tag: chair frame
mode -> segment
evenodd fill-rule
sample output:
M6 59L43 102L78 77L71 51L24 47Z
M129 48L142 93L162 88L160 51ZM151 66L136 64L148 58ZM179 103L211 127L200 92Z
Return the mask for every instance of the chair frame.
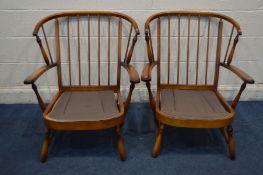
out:
M239 37L242 33L239 24L233 19L222 14L211 12L183 11L166 11L151 15L145 23L145 38L147 46L148 59L149 63L145 65L140 79L145 82L148 90L150 104L152 109L155 113L156 123L157 126L154 146L152 152L152 156L156 158L160 149L165 125L176 126L174 127L197 128L219 128L224 136L226 141L229 146L230 159L235 159L235 144L233 136L233 128L232 124L235 113L235 108L247 84L253 84L255 80L235 66L231 65L232 60ZM188 17L188 31L190 30L189 25L190 16L198 17L200 22L200 17L215 17L220 19L218 26L218 36L222 36L222 20L225 20L233 24L233 28L237 29L237 33L232 46L228 58L225 57L224 61L220 62L221 54L220 56L222 37L218 37L217 41L216 64L215 80L213 85L189 85L188 83L184 84L161 84L160 81L160 17L169 17L171 16L178 16L178 18L184 16ZM182 116L175 118L167 115L160 110L160 89L181 89L185 90L189 89L194 90L209 90L215 93L215 94L225 109L230 113L225 117L223 119L213 120L187 119ZM218 85L219 71L220 67L225 68L239 77L243 82L237 94L230 105L218 91ZM150 24L155 18L157 21L157 60L155 60L151 37ZM157 87L156 98L153 94L151 89L152 69L157 66ZM168 50L168 54L170 54L170 50ZM189 37L189 31L188 33L188 39ZM169 33L170 35L170 31L168 28ZM180 31L179 36L180 38Z
M116 131L118 136L117 143L121 160L126 160L126 155L121 130L125 115L131 100L131 96L136 84L140 82L140 78L137 72L133 66L129 64L131 60L132 55L137 38L140 33L136 22L129 16L121 13L109 11L70 11L66 12L56 13L45 17L37 23L33 32L34 38L35 36L46 65L36 70L24 80L24 84L30 84L37 98L39 105L43 112L43 117L46 128L45 135L41 151L41 161L44 162L47 156L49 144L56 130L69 131L92 130L96 130L116 127ZM123 19L127 21L131 24L131 30L134 29L135 33L129 50L127 46L124 62L121 61L121 48L118 44L118 58L117 85L105 85L91 86L63 86L61 78L60 46L59 35L59 23L57 19L61 17L78 17L78 23L80 16L98 16L100 20L100 16L117 17L119 18L118 31L121 31L122 27L122 21ZM48 115L63 92L68 91L90 91L90 90L94 91L113 90L117 95L117 103L120 111L118 115L109 120L95 121L81 121L63 122L52 119ZM45 103L39 93L35 83L42 74L55 67L57 68L58 82L58 91L46 107ZM57 63L53 62L52 57L48 59L48 52L44 48L38 33L45 22L55 19L56 47L56 55ZM121 67L123 67L128 73L130 80L130 90L124 103L122 100L120 89L120 81ZM121 34L118 32L118 42L121 46Z

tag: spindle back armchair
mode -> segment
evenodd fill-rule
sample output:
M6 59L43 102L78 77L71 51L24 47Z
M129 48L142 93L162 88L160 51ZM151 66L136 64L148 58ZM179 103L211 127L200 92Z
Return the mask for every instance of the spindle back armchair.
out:
M220 128L229 145L230 157L233 160L235 156L232 122L235 115L234 110L247 83L254 83L254 81L250 76L231 64L233 60L236 47L239 37L242 33L239 25L235 20L222 14L210 12L178 11L167 11L158 13L153 15L148 18L145 24L145 36L149 63L144 68L141 79L145 82L149 93L151 108L155 111L158 128L157 129L155 142L152 153L153 157L157 157L160 148L163 132L165 125L190 128ZM243 82L238 93L230 105L227 102L218 91L218 87L220 67L224 67L238 76ZM151 89L152 69L157 65L157 92L155 98Z
M33 32L43 57L45 65L28 76L24 82L26 84L31 84L43 113L43 118L47 129L41 151L41 160L45 162L48 150L48 146L53 134L57 130L95 130L116 127L118 136L118 149L122 160L126 159L125 151L123 141L121 134L121 127L124 121L124 117L131 99L131 96L136 83L140 81L139 76L134 67L130 63L139 31L137 24L131 17L121 13L105 11L74 11L53 14L44 18L37 23ZM53 67L57 68L58 91L49 104L46 106L38 91L35 81L44 73ZM130 79L130 88L126 99L123 103L120 91L121 81L121 66L128 72Z

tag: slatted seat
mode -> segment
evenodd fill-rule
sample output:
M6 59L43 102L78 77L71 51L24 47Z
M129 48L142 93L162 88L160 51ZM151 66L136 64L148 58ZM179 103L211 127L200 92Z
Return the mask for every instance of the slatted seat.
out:
M62 94L47 117L52 120L67 122L76 121L94 121L107 120L121 116L117 106L117 101L114 95L114 91L69 91Z
M121 13L109 11L74 11L72 12L63 12L49 15L38 22L35 27L33 34L35 36L46 65L35 71L25 79L24 84L31 84L43 113L43 117L46 128L46 132L41 151L41 161L45 161L47 156L48 148L51 138L57 130L64 131L95 130L115 127L117 134L117 144L121 160L126 160L126 155L121 130L127 110L131 100L131 96L136 84L140 82L139 76L136 70L130 63L139 32L136 22L130 17ZM57 78L58 82L53 84L58 86L58 91L46 107L45 104L39 93L35 82L44 73L52 68L56 68ZM123 103L121 93L121 83L125 88L127 85L121 82L122 69L126 70L130 83L128 94Z
M185 119L194 120L213 120L222 119L228 117L228 113L222 105L214 92L205 90L196 91L192 90L187 90L167 89L162 89L160 96L160 101L162 105L161 112L165 114L178 119L183 118L181 119L187 120Z
M165 125L169 125L177 127L194 128L219 128L222 132L229 146L229 152L231 160L235 158L235 146L232 123L235 116L235 108L247 84L253 84L255 80L235 66L231 65L239 37L242 33L239 25L234 19L222 14L210 12L180 11L167 11L154 14L148 18L145 24L145 37L147 45L148 62L143 70L141 78L146 84L148 91L151 106L156 115L156 121L157 129L155 143L152 152L153 157L157 157L159 152L164 131ZM238 93L230 105L218 90L220 68L225 68L233 73L240 78L243 82ZM156 97L152 92L151 86L152 76L152 71L154 71L157 66L157 88Z

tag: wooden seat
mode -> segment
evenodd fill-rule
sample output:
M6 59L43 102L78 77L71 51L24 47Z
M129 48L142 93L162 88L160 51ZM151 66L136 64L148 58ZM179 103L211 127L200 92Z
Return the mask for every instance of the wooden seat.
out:
M174 118L181 119L187 120L185 119L194 120L212 120L223 119L230 116L227 115L229 114L222 105L216 95L213 91L199 90L201 91L189 90L166 89L162 89L160 96L160 101L162 105L161 112Z
M114 91L68 91L63 93L57 101L50 113L46 117L51 120L66 122L77 121L93 121L108 120L114 118L119 117L119 112L115 98Z
M121 131L121 127L130 102L132 93L136 83L140 82L139 76L136 70L130 63L139 32L136 22L130 17L121 13L105 11L75 11L73 12L63 12L50 15L39 21L36 25L33 34L35 36L41 52L44 59L45 65L35 71L25 79L24 84L31 84L43 112L43 116L46 128L46 132L41 152L41 160L45 162L49 143L56 130L74 131L79 130L95 130L115 127L118 137L117 144L121 159L125 161L126 157ZM56 67L58 91L46 107L45 104L39 93L35 82L44 72ZM123 103L120 89L121 85L121 74L122 70L121 68L125 69L130 80L129 93ZM122 84L124 87L128 85Z
M239 37L242 33L239 25L235 20L222 14L210 12L180 11L168 11L158 13L153 15L148 18L145 24L145 37L147 45L148 61L143 70L141 78L146 84L149 94L150 103L152 108L156 115L156 122L157 128L155 142L152 153L153 157L157 157L161 144L165 125L169 125L177 127L194 128L219 128L222 132L229 146L230 159L235 159L235 147L232 124L235 116L235 108L243 91L248 83L253 84L254 80L244 72L235 66L231 65L236 47ZM225 68L239 77L243 82L238 93L230 105L218 91L220 68ZM157 79L157 88L156 97L151 91L152 72L157 67L156 73Z

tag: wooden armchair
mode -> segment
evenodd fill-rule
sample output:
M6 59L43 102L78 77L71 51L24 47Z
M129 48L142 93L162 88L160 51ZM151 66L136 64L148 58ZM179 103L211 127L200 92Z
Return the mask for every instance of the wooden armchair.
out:
M231 65L236 47L241 31L239 24L230 17L218 13L185 11L170 11L155 14L148 18L145 24L145 37L147 45L148 58L149 62L145 67L142 73L141 79L145 82L149 93L149 97L151 106L156 115L157 127L155 142L152 152L153 157L157 157L160 147L165 125L189 128L219 128L222 132L229 146L230 159L235 159L235 147L232 123L235 116L235 108L243 91L248 83L253 84L254 80L244 72L235 66ZM230 105L218 91L218 87L220 67L225 68L238 76L243 82L238 93ZM157 65L157 91L155 98L151 90L152 70Z
M131 17L121 13L105 11L76 11L72 12L64 12L50 15L39 21L36 25L33 34L35 36L46 65L35 71L24 80L24 84L31 84L43 113L43 117L46 128L46 132L41 152L41 160L45 162L49 143L53 135L56 130L69 130L73 131L82 130L95 130L116 127L118 138L117 144L121 160L126 160L126 155L124 145L121 133L121 127L124 121L125 114L129 105L135 84L140 82L140 78L134 67L128 63L130 63L139 31L137 24ZM35 82L39 77L51 68L57 68L58 91L49 104L46 106L39 93ZM130 79L130 90L124 103L120 92L121 80L121 67L128 72Z

